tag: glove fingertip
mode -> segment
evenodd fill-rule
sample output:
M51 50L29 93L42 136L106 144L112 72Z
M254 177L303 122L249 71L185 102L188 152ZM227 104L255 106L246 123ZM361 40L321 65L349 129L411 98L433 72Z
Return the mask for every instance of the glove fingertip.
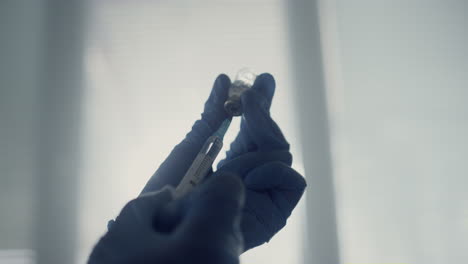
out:
M229 77L225 74L221 74L216 77L212 90L209 97L205 104L205 107L204 112L212 110L215 110L211 108L219 108L216 110L220 110L223 109L224 102L227 98L229 89L231 82Z
M263 73L258 76L257 77L252 88L253 90L257 91L263 96L267 99L267 101L271 103L275 91L276 83L274 77L269 73Z
M218 75L215 81L215 86L218 86L225 87L230 85L231 81L228 75L224 73L222 73Z
M204 108L202 115L202 123L208 124L209 128L209 133L202 133L203 137L202 142L210 135L215 131L216 131L221 124L229 115L225 112L224 108L224 104L227 99L228 95L229 89L231 82L229 78L226 74L219 74L216 79L208 99L205 103Z

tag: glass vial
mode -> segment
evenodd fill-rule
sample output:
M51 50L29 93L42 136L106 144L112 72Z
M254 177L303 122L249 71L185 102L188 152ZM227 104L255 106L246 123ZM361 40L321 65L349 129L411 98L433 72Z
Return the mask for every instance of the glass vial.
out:
M242 107L241 100L240 100L242 93L251 88L257 76L251 70L247 68L242 68L237 74L234 81L229 88L228 97L224 105L224 107L227 113L232 116L239 116L243 114Z

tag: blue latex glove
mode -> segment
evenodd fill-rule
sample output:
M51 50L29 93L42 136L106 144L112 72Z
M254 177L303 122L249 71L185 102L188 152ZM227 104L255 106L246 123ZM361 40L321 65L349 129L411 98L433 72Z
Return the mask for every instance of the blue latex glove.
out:
M239 263L239 256L242 251L242 238L240 230L241 212L245 197L243 184L237 176L227 173L218 173L217 177L210 179L192 193L188 199L173 201L173 189L166 188L158 192L149 192L130 202L125 206L108 231L100 240L95 247L89 259L88 264L126 264L130 263L143 264L154 264L158 263L171 264L203 264L207 263L234 264Z
M239 134L228 152L226 159L218 163L218 170L232 172L240 176L243 180L247 190L246 203L242 216L241 229L243 236L246 250L266 242L285 225L288 218L301 197L306 185L303 177L291 168L292 156L289 150L289 145L276 124L271 118L269 112L275 88L275 82L271 74L263 74L258 76L252 88L243 94L241 100L244 113ZM143 192L158 190L166 185L177 186L207 138L215 132L224 119L228 118L223 106L227 98L230 81L226 75L220 75L216 80L211 93L205 105L201 120L196 121L192 129L181 143L177 145L146 185Z

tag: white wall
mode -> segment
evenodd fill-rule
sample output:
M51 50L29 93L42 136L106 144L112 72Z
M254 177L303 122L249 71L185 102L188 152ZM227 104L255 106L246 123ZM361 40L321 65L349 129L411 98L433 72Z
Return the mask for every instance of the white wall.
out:
M332 105L335 161L340 235L343 252L343 263L465 263L468 259L468 169L466 165L468 154L468 104L468 42L467 19L468 3L464 1L408 1L358 0L354 1L336 0L338 36L334 52L338 52L341 64L333 69L340 72L342 85L334 86Z

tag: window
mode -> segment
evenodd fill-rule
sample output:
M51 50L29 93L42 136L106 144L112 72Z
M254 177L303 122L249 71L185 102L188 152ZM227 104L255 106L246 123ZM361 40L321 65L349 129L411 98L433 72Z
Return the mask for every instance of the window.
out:
M107 221L116 216L126 202L137 196L146 182L175 145L185 136L194 121L198 119L215 77L223 72L233 77L240 68L249 67L258 72L270 72L276 77L277 85L272 114L291 143L297 171L302 169L293 115L285 19L281 1L245 1L242 5L237 1L104 1L94 0L92 4L92 18L86 60L89 84L85 93L84 106L84 167L82 173L82 194L80 198L80 259L87 257L92 246L105 230ZM296 210L285 228L268 244L250 251L241 256L246 263L302 263L302 210ZM227 146L233 139L239 126L237 122L232 125L225 141Z

